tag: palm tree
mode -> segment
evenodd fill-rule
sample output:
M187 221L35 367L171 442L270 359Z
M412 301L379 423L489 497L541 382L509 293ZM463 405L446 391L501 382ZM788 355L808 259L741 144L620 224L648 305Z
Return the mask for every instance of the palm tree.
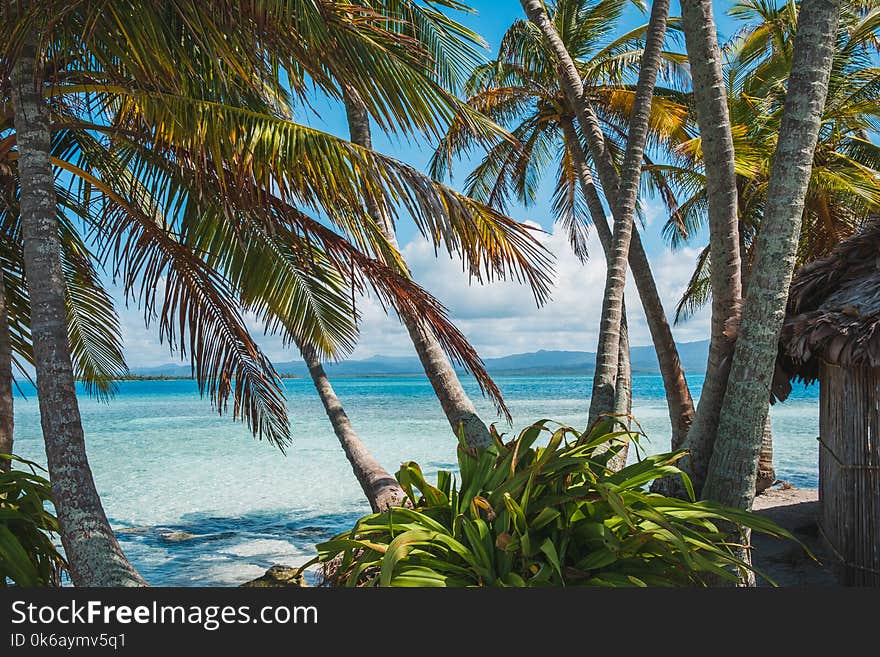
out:
M779 333L784 316L789 284L795 265L802 217L835 54L840 8L840 0L804 0L799 8L797 29L794 40L791 69L776 149L770 173L762 230L758 236L743 316L739 331L721 422L704 489L704 497L729 505L750 510L754 494L754 483Z
M736 322L741 310L742 284L734 147L723 72L721 51L718 42L711 0L681 0L682 22L693 83L695 109L699 126L706 179L706 189L710 234L712 305L710 347L705 379L693 423L683 446L689 450L689 457L681 461L682 469L691 477L696 490L700 491L712 451L725 392L733 344L729 331L731 323Z
M36 30L31 25L11 74L11 90L21 184L21 208L24 260L31 306L31 327L41 420L52 483L52 491L60 526L65 527L61 536L71 573L75 573L75 582L96 585L143 585L144 581L124 556L105 516L88 463L67 336L64 285L57 228L54 178L49 157L51 136L49 112L43 97L43 76Z
M438 340L423 324L418 316L404 313L400 318L407 330L420 361L454 433L463 436L468 445L479 448L489 447L493 442L486 423L479 417L472 402L463 388L454 369L446 357ZM360 100L352 92L344 98L352 142L365 148L372 148L368 114ZM367 208L376 219L383 236L395 250L399 250L394 225L376 206Z
M540 172L551 162L552 144L561 140L563 148L554 203L556 217L568 230L572 247L579 257L585 257L586 228L591 218L606 254L611 249L611 235L602 201L587 163L590 149L584 149L574 121L575 114L557 73L555 53L546 47L542 32L527 21L516 21L505 34L496 60L475 69L467 86L470 105L509 129L519 143L499 139L468 179L467 193L504 209L511 194L530 205ZM552 19L565 50L576 54L579 73L604 137L621 152L633 106L634 89L623 84L624 73L635 71L643 52L644 25L616 38L611 34L625 2L572 3L558 3ZM638 232L634 233L629 259L661 365L675 441L684 437L694 410L676 348ZM666 133L683 130L684 108L676 103L674 91L659 88L650 117L653 139L664 141ZM439 147L431 164L435 175L442 175L453 155L471 148L475 141L454 126ZM664 65L673 71L681 64L681 57L672 52L663 52Z
M283 445L290 436L283 396L275 371L250 338L240 316L243 309L262 312L267 322L332 354L347 334L338 324L339 308L321 308L323 279L313 276L316 252L325 254L335 274L367 281L392 307L421 309L424 323L441 338L443 347L473 370L481 384L502 403L475 352L448 321L442 308L402 272L394 252L361 210L361 194L368 193L389 210L399 202L437 244L461 250L477 275L514 275L533 282L539 296L547 289L542 269L547 263L534 238L509 219L424 178L410 168L290 121L276 111L284 95L273 75L279 68L264 46L278 35L255 35L236 29L243 10L254 12L253 26L282 25L265 19L273 9L250 3L214 3L208 16L200 3L179 3L169 12L166 3L132 3L118 12L106 12L103 3L80 3L56 8L43 4L4 16L8 46L4 63L15 71L14 97L16 158L38 387L51 402L44 418L48 460L74 583L95 585L143 583L119 550L94 489L84 450L69 354L61 262L33 256L57 254L57 198L51 166L78 180L79 199L101 245L101 259L122 276L127 294L140 300L148 318L158 313L160 336L190 355L200 389L209 394L221 412L232 396L234 414L246 420L255 434ZM301 78L320 73L320 46L306 60L299 51L309 39L299 38L283 60L293 90L302 90ZM254 262L241 254L262 253L275 274L285 274L300 285L247 273ZM321 208L358 246L302 213L293 203ZM321 25L340 26L320 13L318 22L297 13L284 38L304 19L310 38L322 44ZM53 38L52 53L70 57L44 69L42 49ZM41 31L42 43L33 37L47 13L54 15L53 32ZM364 97L375 104L375 81L361 76ZM159 304L157 281L167 278L164 300ZM202 57L206 44L212 44L219 56ZM52 385L46 367L62 367ZM492 236L488 242L475 242L488 227ZM151 35L143 40L122 37L130 33ZM35 75L37 62L50 84ZM60 418L67 433L53 431Z
M109 398L114 392L114 381L128 372L123 357L118 321L110 295L103 288L88 249L67 217L59 214L59 238L61 242L62 271L64 276L68 334L72 363L77 380L83 383L88 393L100 398ZM30 329L30 308L24 273L16 161L7 159L0 166L13 174L1 176L0 224L4 238L0 246L3 275L0 281L0 402L2 422L2 452L11 453L13 444L13 386L15 369L24 378L30 378L24 365L34 366L34 361ZM56 182L56 198L66 199L67 191Z
M436 105L448 104L459 114L466 109L446 90L455 86L455 78L463 63L477 58L470 45L480 41L478 37L434 7L407 0L398 1L385 0L381 2L363 2L357 7L373 16L388 17L381 27L398 37L403 48L396 51L377 47L367 52L382 70L400 71L404 75L414 76L434 93ZM300 340L296 342L306 362L313 382L326 410L332 426L372 507L378 509L399 503L404 498L397 483L377 462L357 435L330 382L315 350ZM451 425L456 433L460 431L470 445L485 446L492 442L489 433L463 389L437 337L415 312L399 313L411 336L417 352ZM341 91L349 122L351 142L366 149L373 149L367 108L353 84L346 82L345 72L330 65ZM381 235L396 252L398 247L393 222L370 196L365 196L364 205L370 216L375 219ZM419 106L406 94L412 94L413 84L400 84L393 90L396 95L387 99L388 105L407 108ZM429 118L422 128L431 131L436 121ZM357 13L354 3L348 8L352 15ZM464 8L453 2L455 8Z
M109 398L115 391L115 380L127 373L117 318L109 293L102 287L89 250L66 214L58 212L62 264L65 286L68 337L73 368L77 380L83 383L88 393L99 398ZM15 136L12 126L12 116L0 122L0 132L8 134L0 141L0 149L4 154L0 162L0 232L5 237L0 243L0 259L3 275L0 279L0 403L1 451L11 453L13 445L14 414L13 387L15 369L23 378L30 379L26 366L34 367L34 359L30 328L30 306L26 285L21 233L17 162L17 155L7 147ZM75 210L77 206L64 186L56 181L55 196L65 209Z
M866 137L873 128L879 99L874 91L880 72L870 59L875 48L876 14L851 4L844 9L823 118L806 197L796 261L798 266L827 255L837 242L852 234L880 209L879 165L880 150ZM797 14L792 5L770 6L760 2L735 4L730 13L749 22L725 47L727 96L734 137L743 287L746 292L754 259L756 239L766 207L770 165L780 126L786 81L791 67L791 44L796 28ZM699 137L675 145L675 163L654 166L687 196L663 229L674 249L699 231L706 218L706 196ZM676 311L676 322L686 318L712 297L708 272L710 257L708 248L701 251L695 271ZM772 462L772 438L768 420L759 466L759 490L774 481Z
M647 139L654 86L661 63L661 54L665 38L669 7L669 0L655 0L653 3L636 87L629 133L617 190L617 199L612 201L614 224L602 307L597 358L590 407L590 425L603 415L613 411L617 385L616 380L626 273L645 147Z
M425 78L427 84L435 84L437 97L445 100L458 115L467 111L467 107L458 105L452 94L463 69L479 58L473 47L484 44L479 37L434 7L409 0L383 0L378 2L366 1L355 5L365 11L381 12L387 18L386 29L399 35L402 44L415 43L417 47L402 50L406 58L392 56L389 66L395 65L411 69L411 74ZM454 433L462 436L470 446L487 447L493 443L488 428L477 412L435 335L425 327L418 316L405 313L399 316L409 334L416 352ZM357 91L342 75L338 75L352 143L372 150L370 113ZM367 196L364 200L367 211L376 221L382 235L394 249L398 250L394 221ZM388 105L408 105L398 97L412 94L412 87L398 86L395 96L388 98ZM426 131L435 133L437 125L425 125ZM464 9L457 3L450 3L453 8ZM376 52L375 57L381 59L384 53ZM329 382L320 386L326 388Z
M590 411L591 423L601 412L607 412L613 405L623 286L637 192L653 87L660 61L660 54L669 10L655 3L649 28L651 35L646 42L653 44L643 52L648 64L641 69L636 94L645 105L633 104L633 116L638 122L628 136L621 181L614 166L612 154L602 132L594 109L585 91L576 64L541 2L537 0L521 0L530 21L537 27L556 61L559 81L585 135L615 220L615 229L612 244L614 259L610 258L601 320L599 350ZM675 358L670 358L670 371L674 370ZM684 383L683 375L677 383L680 387ZM664 350L658 350L658 356L662 359ZM683 423L672 421L675 428Z

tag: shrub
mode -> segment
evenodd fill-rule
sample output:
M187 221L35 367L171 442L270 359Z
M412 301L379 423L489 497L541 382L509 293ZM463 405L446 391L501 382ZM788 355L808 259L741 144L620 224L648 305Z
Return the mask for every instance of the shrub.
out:
M748 565L740 560L729 540L730 525L793 538L790 534L758 515L695 500L689 479L674 465L684 452L648 456L616 473L606 465L629 440L638 448L638 434L625 430L618 420L608 418L587 434L543 420L523 430L516 439L506 443L494 432L494 445L481 451L458 445L459 482L451 472L439 471L436 486L427 482L417 462L404 463L396 475L414 508L396 508L361 518L351 530L317 546L318 556L310 562L324 564L325 584L339 586L420 586L427 587L588 585L592 586L705 585L720 578L735 580ZM646 485L657 477L681 475L691 500L672 499L646 490ZM538 438L550 434L546 446L536 446Z
M62 568L66 565L50 535L58 533L57 519L46 508L46 503L52 501L49 481L37 474L38 464L13 456L0 454L0 458L21 463L29 468L30 472L23 470L11 470L0 473L0 587L8 586L8 579L15 585L26 587L60 585Z

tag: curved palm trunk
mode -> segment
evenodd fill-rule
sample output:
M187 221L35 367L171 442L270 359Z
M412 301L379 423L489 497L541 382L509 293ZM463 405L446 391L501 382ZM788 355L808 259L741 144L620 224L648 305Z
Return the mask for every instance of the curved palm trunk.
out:
M564 137L578 175L579 184L586 198L591 219L597 229L597 233L606 258L608 258L611 250L611 232L606 219L604 208L596 190L572 121L569 117L563 116L560 120ZM630 415L632 408L632 377L625 300L623 304L618 363L617 382L615 391L614 410L615 415ZM628 444L609 465L613 469L618 470L625 466L628 453Z
M540 31L547 45L556 57L558 78L561 86L574 111L579 124L593 156L601 184L615 218L619 183L616 169L610 152L608 151L598 118L584 92L582 81L571 57L549 17L542 0L521 0L521 4L528 18Z
M732 338L730 333L739 317L741 307L742 285L736 179L734 167L734 150L722 64L722 55L718 44L711 0L681 0L682 20L693 83L695 105L700 132L709 206L710 278L712 293L711 337L705 379L693 423L684 445L690 452L690 457L681 461L680 466L688 473L698 494L702 487L717 432L719 418L727 384L732 352Z
M784 317L790 282L794 267L805 199L828 87L839 15L839 0L804 0L800 7L792 64L777 145L771 168L762 229L758 235L746 299L715 446L703 492L703 498L744 509L750 509L754 498L757 467L780 331Z
M646 315L663 376L672 425L673 443L679 442L688 430L693 416L693 405L678 353L638 232L633 229L630 220L631 240L627 255ZM601 183L615 219L620 215L618 208L620 181L597 117L584 93L583 86L574 63L549 18L540 0L520 0L530 21L539 28L546 42L557 58L560 83L573 109L586 139L598 171ZM580 177L600 239L609 241L605 252L610 252L612 237L604 218L604 210L583 157L581 148L572 126L565 127L568 141L581 153ZM668 3L660 3L651 10L655 38L661 32L665 34ZM663 38L651 45L657 51L648 58L658 60L655 66L643 66L645 76L656 75ZM647 91L647 80L640 80L643 96L653 92L653 81ZM641 160L634 171L630 169L631 175L636 175L634 187L637 191ZM637 100L633 110L639 112L642 101ZM644 115L651 113L649 102ZM664 19L655 19L655 12Z
M5 288L2 272L0 272L0 453L11 454L13 449L14 412L13 401L12 351L8 320L8 312ZM10 470L11 462L5 459L0 459L0 472Z
M634 227L629 256L629 265L633 275L657 355L666 395L672 430L672 447L676 450L685 438L694 416L694 406L671 329L645 252L637 229ZM572 120L566 116L561 118L563 133L578 175L580 187L585 197L601 244L606 253L610 250L612 234L607 222L601 199L595 185L582 147Z
M297 343L335 433L359 483L373 511L380 512L392 507L404 505L407 498L396 479L386 471L372 455L356 433L328 378L320 360L312 347Z
M556 57L558 74L561 85L574 111L582 130L590 144L601 145L602 152L593 155L614 219L614 231L606 251L607 274L600 321L599 340L589 414L589 424L592 425L600 414L611 412L614 403L619 349L621 312L626 275L626 264L631 236L631 221L628 226L620 210L619 185L611 156L607 150L598 120L584 94L582 82L572 59L549 17L541 0L520 0L528 19L540 30L545 41ZM626 155L631 155L629 142ZM622 269L620 265L621 257L624 261Z
M618 191L610 255L603 299L596 367L590 409L590 422L613 409L614 404L624 289L637 199L655 82L660 65L670 0L654 0L641 63Z
M417 316L403 311L399 315L410 336L421 363L453 431L457 436L461 432L467 444L473 447L489 447L493 442L487 426L479 417L473 404L463 388L439 341ZM356 93L348 91L344 96L346 110L352 142L365 148L372 148L368 113ZM394 248L398 248L394 226L389 217L367 198L367 209L376 220L384 236Z
M74 584L78 586L138 586L146 584L124 555L105 515L88 463L69 349L64 291L57 223L53 173L50 163L50 130L48 113L37 72L36 35L31 34L12 72L12 99L17 140L21 195L21 221L24 244L24 260L31 305L31 327L40 415L54 502L59 522L61 538Z

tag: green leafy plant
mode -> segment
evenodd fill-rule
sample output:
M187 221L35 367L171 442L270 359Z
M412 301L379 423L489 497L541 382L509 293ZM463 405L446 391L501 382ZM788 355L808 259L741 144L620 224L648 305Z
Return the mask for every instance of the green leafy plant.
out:
M28 467L30 471L12 469L6 472L0 471L0 587L7 587L10 582L21 587L50 586L60 586L62 570L67 566L50 535L58 533L57 518L46 509L45 502L51 502L50 482L36 473L43 468L35 463L15 456L0 454L0 459L18 462Z
M506 444L496 432L493 446L481 451L458 445L460 480L447 470L438 472L436 486L427 482L417 462L404 463L396 475L413 508L396 508L361 518L352 529L318 545L318 556L302 568L322 563L327 586L457 587L462 586L701 586L721 579L736 580L750 565L740 560L728 540L730 525L794 539L789 533L756 514L694 500L689 479L674 465L684 452L647 456L615 473L607 464L628 441L637 445L640 434L627 430L618 419L606 418L587 434L543 419L525 430ZM682 500L648 492L645 486L656 477L681 475L692 499ZM543 447L536 443L550 435Z

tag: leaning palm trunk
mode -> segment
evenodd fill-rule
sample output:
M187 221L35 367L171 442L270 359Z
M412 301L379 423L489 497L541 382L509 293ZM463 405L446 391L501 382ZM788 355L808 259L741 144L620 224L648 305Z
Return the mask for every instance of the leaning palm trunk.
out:
M693 417L693 404L670 327L645 253L637 231L633 230L632 241L629 252L629 261L647 319L663 377L672 426L673 445L679 443L687 432ZM540 2L535 0L521 0L528 17L540 30L559 63L559 81L574 111L589 147L610 207L615 211L620 182L597 117L583 91L583 86L574 63ZM607 240L609 246L604 248L609 252L612 234L604 218L604 211L572 125L562 122L573 153L580 153L580 162L575 162L584 191L601 241Z
M773 455L772 424L768 408L768 413L765 420L763 428L762 441L759 454L757 470L755 492L759 494L765 491L776 482L776 476L775 469L773 465Z
M703 493L704 498L743 509L750 509L754 499L757 466L781 327L784 317L790 282L794 268L804 205L831 71L839 13L839 0L804 0L800 7L792 64L777 145L771 167L765 212L755 248L755 259L752 268L717 437Z
M615 395L613 412L628 428L630 425L630 419L632 408L632 376L626 310L624 301L623 307L619 346L618 368L616 380ZM626 466L629 450L628 441L608 463L608 468L618 472Z
M11 454L13 449L14 412L13 403L12 351L8 320L8 312L4 281L2 272L0 272L0 454ZM8 470L11 466L11 462L6 459L0 459L0 472Z
M688 473L698 494L702 487L717 432L719 417L726 390L732 352L731 329L739 317L742 291L739 226L734 151L722 63L722 54L718 43L711 0L681 0L682 20L693 83L695 106L700 133L708 202L709 237L711 258L710 277L712 296L711 337L705 379L694 420L684 445L691 455L680 462L683 470Z
M304 344L298 344L314 384L336 435L352 467L354 474L374 512L384 511L391 507L402 506L407 498L396 479L386 471L372 455L356 433L326 374L320 359L312 347Z
M50 129L48 109L44 101L37 64L36 36L32 33L13 68L11 91L19 159L21 222L24 245L24 263L31 306L31 328L38 398L53 499L59 523L60 533L73 583L78 586L140 586L146 584L124 555L105 515L86 456L83 430L77 400L67 332L64 279L62 272L53 174L50 162Z
M475 447L488 447L493 443L487 425L480 419L472 402L464 390L440 343L435 336L416 315L401 309L400 317L408 332L427 377L455 434L461 434L468 445ZM372 148L369 116L363 104L354 92L348 90L344 99L352 142L365 148ZM394 248L398 248L394 226L389 217L378 208L376 204L367 199L367 209L377 222L384 237Z
M600 243L607 260L610 254L612 235L605 216L604 208L596 190L571 118L563 116L560 121L563 129L563 134L579 179L579 184L586 198L591 219L596 228ZM632 396L632 379L627 321L626 321L625 300L623 304L620 338L617 379L617 384L615 392L614 413L619 416L627 416L631 414ZM625 465L628 453L627 445L609 465L614 469L619 470ZM651 287L656 293L656 288L651 277ZM648 273L650 277L650 267ZM665 313L663 319L665 323Z
M593 156L601 184L616 220L617 214L616 209L619 184L617 171L611 154L607 147L598 118L584 92L583 84L576 66L548 15L542 0L521 0L521 4L528 18L538 29L557 61L557 68L560 84L575 113L576 117Z
M629 256L629 263L644 311L661 370L672 429L672 449L677 449L686 435L694 416L694 406L669 323L659 295L655 281L637 229L634 226ZM580 187L585 198L601 245L606 254L610 251L612 235L608 225L601 199L595 185L583 149L571 118L563 116L561 120L563 134L577 174Z
M618 186L612 238L602 308L596 366L590 408L590 423L612 410L614 406L624 291L634 218L655 82L660 66L670 0L655 0L652 7L640 68L620 182Z

